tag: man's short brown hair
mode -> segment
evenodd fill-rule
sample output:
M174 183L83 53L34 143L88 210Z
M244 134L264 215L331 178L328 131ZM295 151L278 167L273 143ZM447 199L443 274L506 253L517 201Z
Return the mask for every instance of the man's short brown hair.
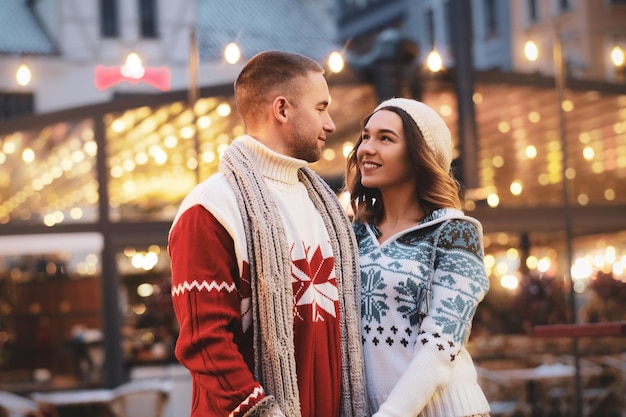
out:
M300 54L284 51L271 50L258 53L248 61L236 79L234 86L237 109L247 125L257 120L264 107L272 102L277 95L283 95L290 100L299 93L299 83L294 81L301 77L306 77L310 72L324 73L323 67L318 63L310 58Z

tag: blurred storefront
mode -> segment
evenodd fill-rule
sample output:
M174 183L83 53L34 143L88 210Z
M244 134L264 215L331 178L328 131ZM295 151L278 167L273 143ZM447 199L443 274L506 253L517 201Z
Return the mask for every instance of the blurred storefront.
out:
M136 365L174 362L173 349L178 329L170 301L170 276L167 243L168 229L182 199L197 182L216 171L222 149L245 130L234 109L231 84L203 89L194 105L189 107L185 91L133 98L51 114L13 120L0 125L0 386L9 383L12 391L31 391L34 384L51 383L56 386L118 385ZM567 321L567 283L563 282L565 240L558 117L554 91L548 78L497 73L477 73L474 98L478 136L479 187L465 191L465 209L484 223L486 262L493 283L489 301L477 315L476 333L524 333L528 325ZM626 281L626 87L607 84L571 84L567 93L568 178L570 183L576 289L582 307L598 278L610 277L623 294ZM347 83L331 76L332 114L338 127L320 161L312 166L339 192L341 188L345 157L358 134L360 122L377 103L371 85ZM429 79L422 98L443 116L457 138L457 100L449 77ZM547 302L555 311L539 311L523 299L524 291L541 291L547 281L557 302ZM610 313L626 320L623 299ZM458 142L455 158L461 157Z
M243 126L234 110L231 84L200 90L200 97L191 110L185 92L167 93L10 121L0 125L0 351L0 385L17 392L44 388L42 381L52 386L117 385L126 378L133 366L174 362L173 349L178 330L171 303L169 261L166 248L169 228L180 202L200 178L205 178L216 171L221 150L235 137L243 133ZM362 112L349 111L350 103L360 103L366 108L374 105L366 87L335 86L332 91L345 126L340 134L345 138L354 138ZM342 164L339 153L334 163Z

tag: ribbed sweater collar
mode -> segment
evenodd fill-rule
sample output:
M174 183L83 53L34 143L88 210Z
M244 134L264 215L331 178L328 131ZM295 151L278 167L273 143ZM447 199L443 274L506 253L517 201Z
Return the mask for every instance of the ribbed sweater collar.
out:
M249 150L251 150L255 159L259 173L267 180L279 183L286 186L291 186L299 183L298 172L300 168L306 167L309 164L303 160L294 158L280 154L272 150L251 136L245 135L238 138Z

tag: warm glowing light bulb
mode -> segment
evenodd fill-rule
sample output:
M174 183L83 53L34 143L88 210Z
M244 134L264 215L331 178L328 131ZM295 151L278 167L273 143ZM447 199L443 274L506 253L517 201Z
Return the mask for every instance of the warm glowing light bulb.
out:
M343 156L347 158L350 153L353 149L353 145L354 146L352 142L344 142L342 146L342 152Z
M500 201L498 195L494 193L491 194L487 196L487 203L490 207L494 208L498 206Z
M141 59L137 53L132 52L127 55L125 64L122 66L120 71L122 75L129 78L138 79L142 78L145 72Z
M329 148L325 148L322 154L323 159L328 161L332 161L336 156L336 152L333 149Z
M340 52L335 51L330 54L330 55L328 59L328 65L330 70L334 73L338 73L342 71L344 67L344 61L343 57Z
M522 193L523 189L523 185L521 181L520 180L516 180L512 182L510 186L510 191L513 195L518 196Z
M527 41L524 47L524 51L526 58L530 61L536 61L538 57L538 48L536 44L532 41L530 40L528 41Z
M226 117L231 114L232 108L231 110L231 106L227 103L222 103L217 106L216 111L217 114L222 117Z
M549 258L545 257L539 260L537 264L537 270L543 273L547 272L550 268L551 266L551 262Z
M615 46L612 50L611 53L611 58L613 63L616 67L620 67L624 65L625 59L625 55L623 50L619 46Z
M440 55L436 50L432 50L429 54L427 58L427 63L428 67L432 72L436 72L440 71L443 67L443 64L442 59Z
M240 59L241 57L241 53L240 49L236 43L232 42L225 47L224 54L225 59L229 64L233 64L237 63Z
M35 154L32 148L25 148L22 154L22 160L26 163L30 163L34 161L35 159Z
M512 290L516 289L519 285L519 279L514 275L508 274L501 277L500 282L501 286L507 289Z
M30 69L27 65L23 64L21 64L18 68L16 74L16 79L19 85L21 86L25 86L29 84L32 78L31 70Z
M525 150L525 155L530 159L534 159L537 155L537 151L536 147L532 145L528 145Z

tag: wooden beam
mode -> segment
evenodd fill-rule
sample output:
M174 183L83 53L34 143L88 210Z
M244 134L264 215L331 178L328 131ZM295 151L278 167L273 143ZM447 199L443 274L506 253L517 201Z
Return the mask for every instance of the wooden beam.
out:
M532 335L535 337L552 338L559 337L608 337L612 336L621 337L626 337L626 321L620 321L616 322L591 323L587 324L570 324L548 325L540 325L534 327Z

